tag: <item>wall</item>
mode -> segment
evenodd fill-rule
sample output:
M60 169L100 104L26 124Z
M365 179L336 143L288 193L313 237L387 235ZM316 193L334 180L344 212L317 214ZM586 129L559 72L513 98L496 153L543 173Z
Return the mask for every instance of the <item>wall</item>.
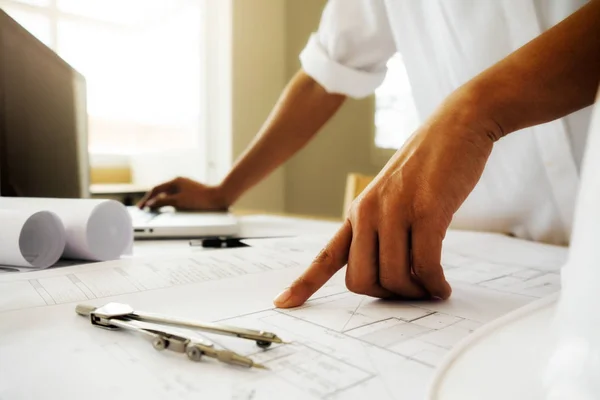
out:
M375 162L372 155L373 121L373 99L356 101L349 99L330 122L325 126L317 137L285 166L285 211L291 213L337 217L342 215L344 192L347 172L356 172L372 175L376 174L383 165L384 161ZM321 13L327 0L286 0L286 75L288 79L300 68L298 56L305 45L311 32L317 29Z
M232 44L233 48L232 71L232 154L234 161L247 146L258 131L270 112L286 83L300 67L298 56L305 45L310 33L317 29L321 13L327 0L232 0ZM341 217L346 177L349 171L372 175L376 174L383 165L383 160L375 161L372 154L373 120L373 99L357 101L350 98L333 119L327 124L313 141L283 167L240 199L236 208L332 217Z
M271 110L287 81L285 42L286 34L285 28L286 22L285 5L291 3L285 0L233 0L232 44L233 48L232 71L232 151L234 161L255 136ZM267 179L245 194L236 205L237 208L278 212L284 212L284 169L279 169Z

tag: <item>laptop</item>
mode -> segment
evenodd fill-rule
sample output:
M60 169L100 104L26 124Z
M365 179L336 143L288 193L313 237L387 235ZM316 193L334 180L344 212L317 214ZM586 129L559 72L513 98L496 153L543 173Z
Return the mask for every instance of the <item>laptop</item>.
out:
M142 210L135 206L129 206L128 210L132 220L135 239L163 239L174 238L172 239L219 237L229 237L236 236L239 231L239 221L234 215L228 212L184 212L165 209L154 212Z

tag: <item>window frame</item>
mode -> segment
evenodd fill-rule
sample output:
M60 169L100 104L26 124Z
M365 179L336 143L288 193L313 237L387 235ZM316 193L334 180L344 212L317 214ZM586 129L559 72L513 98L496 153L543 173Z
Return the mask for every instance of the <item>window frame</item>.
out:
M383 167L396 152L398 149L394 149L379 147L376 143L377 127L375 123L375 118L377 110L376 102L377 100L376 95L372 95L369 99L370 114L372 115L372 119L371 130L369 133L370 137L370 158L373 164L379 167Z
M200 18L201 42L199 50L203 66L200 76L200 122L198 131L199 139L199 153L197 157L205 159L203 176L196 176L208 183L216 183L225 174L232 164L232 151L231 102L232 93L231 38L233 11L232 0L221 0L217 1L201 0L200 5ZM6 6L12 9L42 15L49 19L50 27L50 48L57 52L60 19L67 19L74 22L97 24L110 27L111 22L62 11L58 8L58 0L49 0L47 5L37 5L15 0L0 0L0 8ZM105 154L89 151L90 167L113 165L120 167L124 165L133 165L133 155Z
M375 92L371 97L371 103L370 103L373 125L372 123L370 154L372 162L378 166L382 166L386 164L389 159L396 153L398 149L381 147L377 146L376 142L377 132L377 126L375 121L377 110L377 95ZM407 139L415 131L414 130L408 133ZM421 124L420 121L414 129L418 129ZM417 118L419 118L418 109L417 110ZM398 56L402 59L401 55ZM385 84L385 80L382 84ZM401 147L405 144L403 143Z

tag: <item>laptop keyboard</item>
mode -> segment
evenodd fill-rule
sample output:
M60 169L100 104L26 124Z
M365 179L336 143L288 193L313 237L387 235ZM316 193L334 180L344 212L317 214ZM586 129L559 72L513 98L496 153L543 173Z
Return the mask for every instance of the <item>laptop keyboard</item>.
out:
M133 207L128 207L128 210L134 225L137 225L149 222L156 217L159 213L150 212L142 210L135 206L131 206Z

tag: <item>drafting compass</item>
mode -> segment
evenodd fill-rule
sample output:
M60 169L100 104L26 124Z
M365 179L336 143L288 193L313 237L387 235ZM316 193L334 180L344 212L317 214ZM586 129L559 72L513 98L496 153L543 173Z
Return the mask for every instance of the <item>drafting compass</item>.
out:
M76 307L77 314L88 317L93 325L110 330L125 329L139 333L151 341L154 348L158 350L166 349L180 353L185 353L191 361L199 361L204 356L214 358L224 363L257 368L267 368L254 362L249 358L230 351L215 348L213 344L204 340L192 339L164 329L156 329L136 322L197 330L215 334L231 336L254 341L261 348L268 348L273 343L284 343L278 336L272 333L235 327L211 323L191 321L138 311L128 305L119 303L110 303L98 308L92 306L81 304Z

